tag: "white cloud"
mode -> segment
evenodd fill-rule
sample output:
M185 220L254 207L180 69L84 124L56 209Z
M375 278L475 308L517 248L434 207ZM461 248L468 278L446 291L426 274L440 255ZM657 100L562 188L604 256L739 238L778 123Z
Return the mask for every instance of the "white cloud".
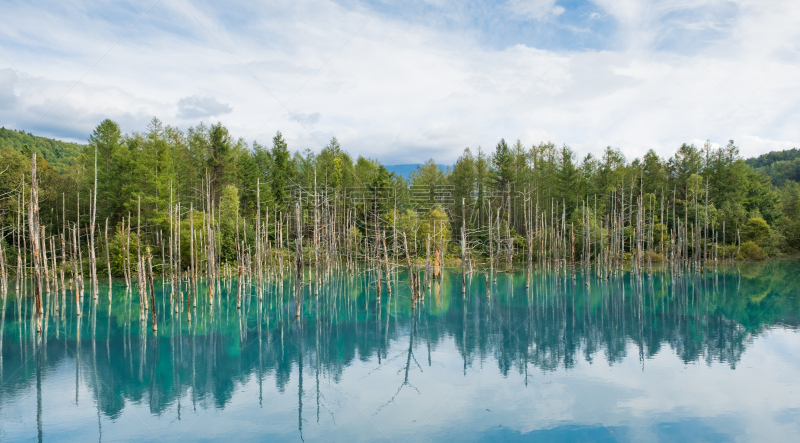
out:
M228 114L232 112L232 108L227 104L219 102L215 97L208 96L193 95L179 99L177 105L178 108L177 117L184 119L197 119L210 117L224 114Z
M11 69L2 69L0 72L0 110L12 109L16 101L16 95L14 92L15 85L17 81L17 74Z
M607 145L620 147L631 160L651 148L668 157L683 142L708 139L721 145L736 139L743 154L757 154L779 146L796 147L800 138L799 58L793 42L800 41L800 4L790 2L750 3L703 2L703 19L680 14L697 10L695 4L672 2L601 4L620 26L587 31L587 39L602 31L611 41L604 50L542 49L531 43L495 48L482 44L481 34L469 34L322 0L226 6L225 14L201 3L186 4L190 13L178 3L160 3L137 23L146 10L135 5L109 12L106 21L80 11L112 8L107 4L66 8L58 14L35 14L36 6L20 3L6 7L6 26L0 29L0 47L9 60L0 57L0 118L6 126L80 141L105 117L119 121L126 132L143 130L153 115L181 128L215 116L236 135L267 144L279 129L293 150L318 150L334 135L350 153L377 158L388 163L413 163L434 156L438 163L452 162L467 146L491 149L501 137L530 144L548 140L573 146L582 155L599 152ZM725 23L724 28L738 30L697 37L691 32L718 32L700 22ZM657 11L649 21L637 18L641 11ZM650 26L667 15L671 26ZM725 9L724 21L713 16L717 7ZM559 7L547 1L535 4Z
M318 123L321 119L321 115L319 112L307 113L297 112L292 114L299 122L305 126L312 126Z
M529 18L536 19L540 19L545 18L551 15L561 15L566 10L560 6L556 6L556 0L509 0L508 6L513 13Z

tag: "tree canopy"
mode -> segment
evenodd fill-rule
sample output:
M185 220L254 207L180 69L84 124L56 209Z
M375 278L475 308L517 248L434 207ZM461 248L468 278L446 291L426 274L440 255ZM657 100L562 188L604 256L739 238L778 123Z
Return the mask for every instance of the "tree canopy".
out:
M352 196L353 189L362 189L372 198L373 208L392 220L420 204L420 189L430 189L430 202L438 205L427 217L446 217L450 224L448 232L459 233L462 222L474 229L485 224L492 206L492 218L500 208L501 217L515 234L525 231L526 203L543 211L555 211L578 224L584 215L581 208L588 205L600 217L608 213L616 200L628 206L633 195L647 195L651 209L663 204L670 208L658 222L663 226L673 226L676 221L700 223L725 233L724 244L735 243L737 231L772 255L800 252L800 185L791 165L800 161L800 150L775 152L744 161L733 140L723 147L680 145L672 156L664 159L652 150L629 162L618 148L609 147L598 157L588 155L581 159L569 146L542 143L526 147L519 140L510 145L503 138L488 152L480 147L464 150L452 167L442 168L432 159L417 167L408 179L391 172L377 160L350 155L335 136L319 151L293 152L281 133L277 131L269 147L234 138L222 123L178 129L153 118L143 133L123 133L118 124L108 118L99 123L84 145L56 141L13 130L0 129L0 159L7 168L0 177L0 194L11 195L19 190L30 170L31 153L39 154L42 224L58 228L66 221L88 216L89 193L93 188L95 150L97 154L97 211L99 220L108 219L112 228L136 211L140 197L143 221L163 228L172 203L207 212L206 191L210 191L213 208L224 207L225 242L232 241L230 224L235 214L252 227L257 213L287 209L299 203L291 189L324 189L327 195ZM11 197L0 202L2 222L12 223L18 201ZM223 245L223 254L232 254L231 245ZM257 194L262 206L257 208Z

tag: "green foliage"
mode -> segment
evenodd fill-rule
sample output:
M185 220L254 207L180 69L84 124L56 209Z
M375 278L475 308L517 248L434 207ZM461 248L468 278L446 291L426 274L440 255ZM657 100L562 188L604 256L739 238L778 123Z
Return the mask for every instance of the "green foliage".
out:
M7 147L12 150L28 156L34 152L41 155L45 159L59 172L63 171L72 165L84 148L84 146L77 143L65 142L51 139L34 135L20 131L3 128L0 128L0 149Z
M273 147L269 154L270 158L269 180L272 195L272 199L276 204L281 205L285 204L288 199L286 188L295 176L295 169L289 153L288 147L279 131L273 139Z
M123 139L118 125L107 118L96 127L89 139L89 144L81 155L82 163L92 165L85 169L85 179L87 186L94 181L94 163L95 147L97 152L97 186L98 216L102 219L106 217L112 217L112 223L116 225L117 219L116 215L123 213L125 205L131 194L130 189L131 178L130 169L130 160L128 154L122 143Z
M416 232L417 238L421 241L425 242L430 235L432 243L431 251L436 250L443 241L445 245L450 241L451 235L449 217L446 211L440 207L436 207L428 212L423 216Z
M475 185L477 197L478 216L477 219L478 224L482 225L484 221L485 215L484 209L486 206L486 194L489 175L489 159L479 146L476 158L474 162L475 170ZM462 190L462 192L470 192L467 190Z
M569 221L570 225L574 227L576 235L575 242L576 251L582 251L586 244L587 238L587 216L589 227L589 235L591 235L592 251L596 253L595 248L600 247L599 240L601 232L598 214L590 207L588 208L582 204L579 208L573 212Z
M418 213L410 209L406 209L405 211L393 211L389 213L389 217L387 217L390 225L395 225L399 233L405 233L408 239L409 248L414 249L415 235L420 226L420 218Z
M410 181L413 186L428 187L446 184L446 179L444 171L442 171L433 159L428 159L423 165L419 165L410 175Z
M0 149L0 196L4 196L0 201L0 222L4 226L15 225L19 201L19 191L25 189L29 194L32 154L26 155L7 146ZM37 173L40 189L39 195L41 224L47 226L55 224L61 219L55 215L56 207L60 215L61 201L60 191L65 187L67 180L41 156L37 153ZM26 201L30 197L26 195Z
M124 262L126 259L125 249L128 242L127 242L125 234L120 227L110 234L109 243L109 247L112 275L116 276L120 276L124 275ZM131 234L127 259L129 261L132 271L135 272L137 259L136 255L138 240L135 230L131 230ZM102 274L102 267L100 267L101 271ZM98 254L102 256L104 254Z
M800 184L793 181L786 181L781 192L781 206L780 208L784 216L794 219L800 219Z
M608 146L601 159L600 167L595 178L596 185L595 188L600 195L609 195L615 190L622 186L625 175L625 165L626 161L624 156L619 149L615 149Z
M780 151L775 151L753 158L746 160L747 164L756 169L756 171L768 175L775 186L781 186L788 180L800 182L800 150L794 148L790 150Z
M189 267L191 260L191 229L192 221L188 216L181 220L180 229L180 247L181 262L185 270ZM195 251L199 256L200 262L207 260L206 251L202 248L198 248L198 242L204 235L201 228L207 215L198 211L193 212L195 236L196 235Z
M238 188L232 185L227 185L221 190L220 205L220 226L222 239L221 244L221 257L223 261L236 262L236 238L237 224L239 221L239 201Z
M462 213L469 217L472 215L472 207L475 201L473 194L476 184L475 160L467 147L455 163L448 181L454 186L453 194L455 206L454 208L455 224L455 228L460 231L462 217Z
M346 237L346 242L354 251L358 251L362 244L362 240L363 236L359 230L355 227L351 227L347 232Z
M316 158L317 171L319 184L332 187L341 192L345 187L353 185L354 175L353 162L350 156L342 150L337 138L333 137Z
M567 217L569 217L577 202L578 197L577 193L580 189L580 174L574 163L574 153L569 147L564 146L561 151L556 177L558 190L562 198L562 203L566 205L567 211Z
M496 189L503 191L509 190L509 186L515 180L514 171L514 158L505 140L501 139L497 145L492 160L492 166L491 173L492 181Z
M233 154L231 144L231 138L228 131L220 122L212 126L208 138L208 154L206 162L211 174L210 178L213 196L219 196L220 189L228 183L230 179L230 168L225 167L232 161Z
M764 260L767 256L760 246L756 243L751 240L742 243L740 251L738 255L737 254L737 259L744 260Z
M241 197L242 214L255 219L257 199L256 191L259 181L263 184L263 179L260 175L256 161L249 151L244 150L238 157L238 162L237 167L238 171L238 184L241 188L242 192ZM265 201L266 196L262 196L262 202ZM261 209L262 213L264 209L263 204Z
M204 213L211 213L205 191L210 190L214 214L221 216L222 232L221 259L235 261L237 214L240 219L240 240L244 240L244 224L248 224L247 243L252 246L256 213L273 217L293 211L297 203L306 215L312 209L307 194L296 193L299 187L310 191L315 185L339 204L358 187L359 203L342 214L353 219L360 236L371 234L373 223L394 224L421 248L434 220L445 228L434 234L457 239L464 219L478 250L485 244L490 204L494 223L499 210L501 227L508 227L523 245L527 228L542 221L524 219L531 211L560 217L563 212L576 233L576 249L582 250L585 214L590 214L592 242L599 248L600 233L607 240L612 205L618 213L624 206L628 225L642 195L648 226L667 237L675 226L689 223L708 236L715 230L723 244L738 245L737 231L767 255L800 253L800 185L783 175L780 189L773 186L776 170L800 159L797 149L743 161L733 140L723 147L681 145L668 160L650 150L640 159L627 160L619 148L608 147L599 158L587 154L581 161L569 146L543 143L527 147L518 140L511 146L502 138L491 151L465 149L452 168L441 168L432 158L416 168L408 181L390 172L376 160L359 156L355 162L334 136L321 151L291 152L280 131L276 133L269 148L253 142L252 149L241 139L236 140L220 122L206 127L203 123L183 131L152 119L145 132L123 134L118 124L107 119L100 122L85 145L60 142L0 128L0 195L18 195L23 185L29 190L31 153L41 153L38 163L42 223L59 234L63 223L88 223L90 191L94 189L96 152L98 226L108 218L111 229L117 231L122 219L135 219L140 197L144 243L156 244L156 236L169 231L169 204L181 204L182 262L187 267L189 240L186 208L193 205L196 231L200 236ZM5 226L16 225L17 198L0 200L0 215ZM421 206L419 188L412 194L408 184L430 189L428 204ZM624 234L629 245L634 231L627 225ZM257 207L256 189L260 187L261 207ZM442 194L440 186L453 186ZM442 206L441 198L453 202Z
M780 161L790 161L800 159L800 150L794 147L793 149L781 151L775 151L746 160L746 163L754 168L759 168L767 166Z
M644 192L646 193L659 194L668 187L668 165L657 155L655 151L651 149L644 156L642 164L642 176Z
M700 151L693 145L682 144L678 149L674 155L669 161L675 183L679 190L688 191L687 182L692 176L701 172L702 164L702 157Z
M772 231L768 223L763 218L757 217L753 217L748 220L747 223L742 226L741 233L742 241L746 242L751 241L760 246L763 246L771 237Z
M359 186L363 186L371 182L375 179L375 175L378 171L378 162L374 160L359 156L354 166L354 185Z
M795 253L800 252L800 185L796 182L787 180L784 184L781 194L781 202L780 209L783 215L776 223L777 232L779 231L784 240L781 246L782 251L786 253Z

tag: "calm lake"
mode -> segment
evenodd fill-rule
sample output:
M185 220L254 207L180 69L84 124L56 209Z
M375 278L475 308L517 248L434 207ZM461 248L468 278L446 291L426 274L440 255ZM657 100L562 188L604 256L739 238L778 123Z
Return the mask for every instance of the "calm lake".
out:
M471 276L462 295L460 272L446 272L443 281L425 289L424 298L412 311L406 274L400 272L391 296L384 288L379 302L366 274L342 274L327 280L316 298L310 285L303 287L301 315L295 318L296 299L292 281L268 286L261 301L253 288L237 310L237 283L222 282L222 295L210 306L205 289L187 321L186 288L177 314L170 307L170 286L156 281L158 332L153 333L150 312L141 323L137 291L127 292L123 281L115 282L110 305L107 286L101 284L99 300L93 301L88 284L79 317L71 290L55 312L53 294L46 300L43 334L36 333L33 297L10 293L2 303L0 334L0 441L524 441L571 442L800 441L800 261L779 261L728 265L676 276L659 270L640 278L626 274L585 285L581 273L534 272L526 289L526 273L499 274L488 298L483 274Z

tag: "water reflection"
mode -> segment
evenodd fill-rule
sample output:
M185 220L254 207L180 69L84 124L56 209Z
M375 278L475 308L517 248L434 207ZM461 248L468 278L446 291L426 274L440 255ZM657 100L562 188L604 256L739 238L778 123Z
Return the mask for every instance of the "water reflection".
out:
M581 276L534 273L527 288L525 273L501 274L488 295L483 274L467 280L467 293L462 295L460 275L451 273L427 287L424 300L413 309L401 283L408 281L401 272L394 293L377 300L368 273L332 276L314 298L311 287L305 285L300 316L295 318L296 300L293 280L267 287L262 301L252 289L237 310L237 282L223 282L223 293L215 302L186 306L188 287L179 288L182 300L172 307L168 283L155 283L159 331L154 335L149 317L139 321L139 297L121 282L113 288L113 303L69 292L58 301L53 293L46 298L43 334L36 333L33 298L12 293L3 302L0 337L0 438L59 437L79 432L103 438L103 429L126 428L113 438L134 439L126 411L144 423L147 415L173 423L191 420L176 436L211 439L197 422L203 411L216 411L223 434L243 431L255 417L253 409L240 407L237 394L261 408L276 408L282 415L257 418L283 430L271 436L280 439L300 438L311 427L323 439L340 431L346 409L356 409L367 421L360 425L377 432L370 437L355 428L347 430L364 439L388 437L373 421L407 407L397 399L425 394L421 385L439 377L440 368L447 368L453 393L475 388L470 374L480 374L483 380L514 379L522 390L546 373L568 374L583 362L602 362L613 367L635 356L643 372L659 353L671 352L679 358L672 366L723 364L727 371L735 370L754 339L774 329L797 330L800 295L797 262L788 261L720 268L679 276L661 271L639 280L627 274L586 285ZM606 427L588 426L573 417L536 431L502 430L475 425L476 439L535 437L553 439L608 438ZM49 400L63 403L67 395L74 411L49 411ZM414 421L393 429L400 435L413 435ZM297 435L284 433L290 411ZM376 398L359 402L377 392L364 379L384 388ZM359 382L344 382L349 371L359 374ZM87 410L96 416L90 430ZM155 426L155 435L168 429ZM484 381L487 387L502 381Z

